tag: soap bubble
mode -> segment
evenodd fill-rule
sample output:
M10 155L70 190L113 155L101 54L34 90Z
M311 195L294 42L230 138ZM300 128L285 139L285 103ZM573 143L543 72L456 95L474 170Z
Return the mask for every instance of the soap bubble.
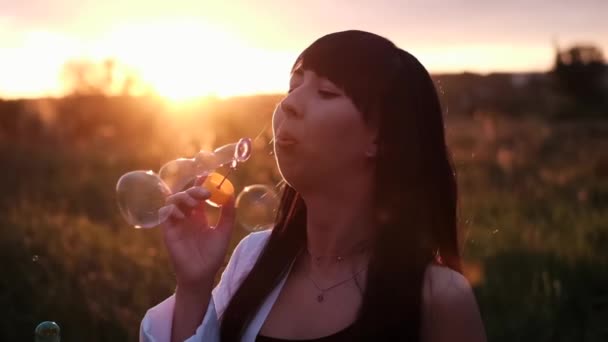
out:
M190 184L197 176L199 174L197 169L195 159L180 158L164 164L159 171L159 176L171 191L172 194L183 190L189 182Z
M229 164L231 164L234 159L237 143L231 143L217 148L213 152L216 158L216 161L219 166L223 166Z
M245 187L236 199L237 215L237 219L243 228L250 232L264 230L273 226L277 210L279 203L279 199L275 191L270 187L265 185L258 184Z
M54 322L50 321L46 321L39 324L35 329L35 342L60 342L60 328L58 324Z
M151 228L157 226L166 220L170 215L170 207L166 206L166 198L173 193L168 185L156 174L151 171L132 171L122 176L117 183L117 193L118 205L122 215L128 223L138 228ZM215 172L205 175L206 177L203 182L202 186L211 192L211 196L206 202L214 207L218 207L226 203L234 194L234 186L225 176ZM194 186L194 182L186 187Z
M209 151L201 150L196 155L194 158L196 164L197 172L203 172L209 170L214 170L222 166L218 162L217 157L214 153Z
M243 162L247 161L251 155L252 145L251 139L249 138L241 138L237 144L235 149L234 156L234 161L242 163Z
M159 209L165 205L165 198L171 194L171 190L153 171L132 171L122 176L119 180L116 187L118 204L122 215L128 223L138 228L150 228L156 226L168 218L169 212L159 212Z
M217 167L222 166L229 165L234 168L238 163L242 163L248 160L251 154L252 148L252 142L250 138L241 138L238 142L225 145L219 147L213 151L214 156Z

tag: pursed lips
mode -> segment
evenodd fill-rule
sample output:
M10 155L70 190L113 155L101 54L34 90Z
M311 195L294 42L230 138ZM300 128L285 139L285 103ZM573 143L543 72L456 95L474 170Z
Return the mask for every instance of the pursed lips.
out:
M298 143L297 139L296 139L291 135L289 133L283 132L279 132L281 133L278 133L275 139L275 143L279 146L285 147L290 146L292 146Z

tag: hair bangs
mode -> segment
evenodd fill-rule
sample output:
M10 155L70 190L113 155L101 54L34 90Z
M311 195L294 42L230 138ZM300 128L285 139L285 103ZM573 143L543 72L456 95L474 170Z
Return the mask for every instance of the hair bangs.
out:
M296 60L292 68L292 73L299 68L314 72L317 76L325 78L341 88L363 114L366 121L370 119L370 115L376 108L375 104L380 103L383 95L390 87L394 75L399 64L399 56L396 46L390 41L374 37L366 32L353 30L329 34L318 39L302 52ZM386 64L387 60L395 62Z

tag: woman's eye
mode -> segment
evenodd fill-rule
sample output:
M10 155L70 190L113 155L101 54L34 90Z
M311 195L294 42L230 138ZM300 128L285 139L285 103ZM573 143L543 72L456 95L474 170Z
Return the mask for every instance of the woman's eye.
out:
M338 94L334 94L336 93L320 90L318 92L321 97L326 98L332 98L338 96Z

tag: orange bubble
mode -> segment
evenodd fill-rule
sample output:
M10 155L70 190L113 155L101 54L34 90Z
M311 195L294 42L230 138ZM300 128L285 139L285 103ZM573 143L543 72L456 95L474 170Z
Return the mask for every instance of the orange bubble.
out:
M234 196L235 190L233 185L227 178L222 182L225 176L218 173L214 172L209 174L205 180L202 185L204 187L211 192L211 195L207 202L212 205L217 206L221 206L225 204ZM218 187L221 182L222 184L218 189Z

